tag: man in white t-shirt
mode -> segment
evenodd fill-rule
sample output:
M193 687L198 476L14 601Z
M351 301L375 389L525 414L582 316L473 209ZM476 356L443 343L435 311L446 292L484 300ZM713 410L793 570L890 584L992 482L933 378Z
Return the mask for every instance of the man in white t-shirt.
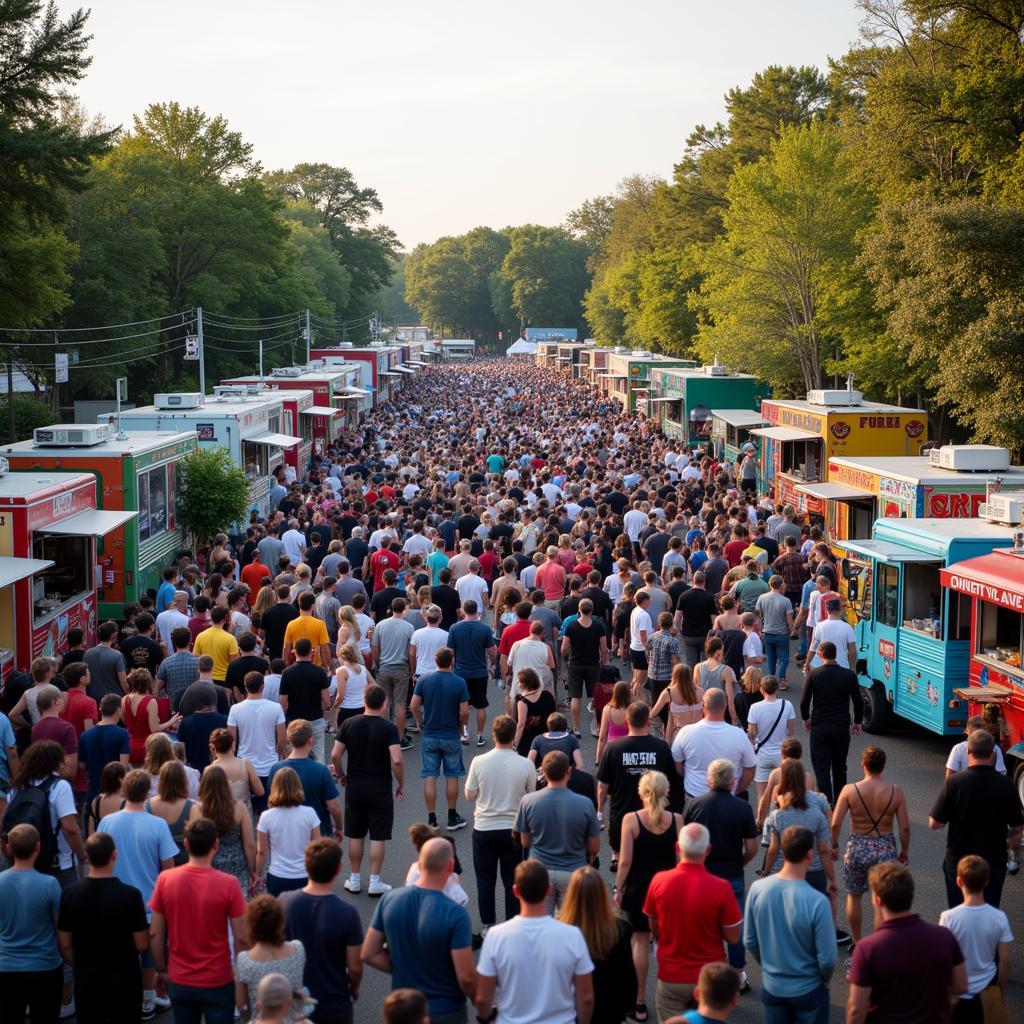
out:
M414 631L409 651L415 658L414 676L418 677L435 671L436 665L434 656L438 650L447 645L448 633L439 626L442 618L441 609L435 605L430 605L422 611L427 625Z
M179 589L173 595L171 605L155 617L157 637L163 648L165 657L172 655L176 652L171 637L172 630L181 627L188 627L189 619L187 612L189 596L188 592Z
M638 507L634 507L625 513L623 520L623 528L632 543L637 544L644 529L647 524L648 518L647 513L643 511Z
M650 594L645 590L639 590L635 596L635 606L630 615L630 656L632 672L633 696L639 698L648 673L647 642L654 630L651 616L647 610L651 600Z
M455 585L463 606L469 600L475 601L483 617L489 608L489 595L487 582L480 576L480 562L473 558L468 564L468 574L460 577Z
M547 868L535 858L520 863L515 870L515 892L520 905L519 915L490 929L485 937L477 968L478 983L475 1001L478 1020L487 1020L497 1007L496 1024L532 1024L541 1020L547 1024L574 1024L578 1020L590 1020L594 1006L593 975L594 966L581 932L574 926L559 922L547 914L546 905L551 887ZM543 956L523 955L528 950L543 950Z
M734 767L736 781L733 792L741 793L746 791L755 774L756 758L751 742L741 729L725 722L727 699L725 692L716 688L705 692L703 700L704 719L682 729L676 734L671 747L673 758L683 773L686 797L699 797L708 791L707 770L711 762L719 758L729 759Z
M264 676L258 672L251 672L245 675L244 684L247 699L231 706L228 716L228 727L236 741L238 756L250 760L264 790L263 796L252 798L254 812L261 813L266 807L268 792L268 776L275 763L286 755L286 734L285 715L280 703L264 700Z
M967 741L964 740L954 746L950 751L946 764L946 776L968 769L968 760ZM964 732L967 737L975 730L988 728L988 724L984 716L977 715L969 717ZM996 772L1005 775L1006 771L1005 761L998 742L994 747L994 760L993 765Z
M829 641L835 644L837 654L836 661L842 668L855 669L857 660L856 655L856 641L853 629L841 616L841 601L833 596L826 601L827 618L820 621L813 628L810 644L804 667L805 674L822 663L817 654L818 648L822 642Z
M422 521L417 520L412 523L412 534L404 543L402 547L403 553L407 556L415 554L421 555L425 558L431 551L433 546L431 542L424 534L424 527Z
M302 561L306 548L306 537L299 529L298 519L290 519L288 525L288 530L282 535L281 540L292 565L296 566Z
M762 638L755 630L756 616L753 612L744 612L741 617L741 625L746 637L743 644L742 651L745 668L756 667L760 669L765 661Z

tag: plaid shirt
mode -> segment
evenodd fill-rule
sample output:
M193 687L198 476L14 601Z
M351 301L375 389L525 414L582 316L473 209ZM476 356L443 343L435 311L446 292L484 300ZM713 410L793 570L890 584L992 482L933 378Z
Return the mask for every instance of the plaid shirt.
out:
M797 550L779 556L774 562L772 567L781 575L784 581L783 589L787 592L797 592L801 591L803 584L808 579L808 572L805 558Z
M672 678L673 664L673 656L680 658L680 650L677 638L670 632L666 630L658 630L651 634L647 642L648 670L649 679L658 680L668 680Z
M199 673L198 666L199 658L188 651L180 651L163 660L157 672L157 679L163 683L171 703L172 710L176 711L182 695L187 687L197 680Z

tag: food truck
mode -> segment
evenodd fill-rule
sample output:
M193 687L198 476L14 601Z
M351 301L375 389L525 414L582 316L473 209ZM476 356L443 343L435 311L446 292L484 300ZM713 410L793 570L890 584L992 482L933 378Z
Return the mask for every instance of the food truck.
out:
M846 539L842 566L849 602L856 616L857 669L865 701L864 728L870 732L882 732L898 717L912 722L940 735L961 734L967 718L967 703L953 691L967 685L971 646L970 600L944 585L949 576L944 571L960 563L1012 545L1021 528L983 518L970 520L926 518L914 519L877 519L870 539Z
M712 409L712 419L710 435L711 446L715 455L720 462L735 463L746 450L753 450L757 459L760 448L760 437L751 433L753 429L762 427L767 425L760 411L749 409L716 409Z
M12 666L26 671L35 656L56 656L65 649L68 629L81 628L89 645L95 643L97 622L96 585L97 574L97 543L138 516L134 510L97 509L97 476L88 472L27 472L4 472L0 479L0 585L0 624L0 638L5 672Z
M801 514L823 522L829 488L812 488L806 485L830 483L829 464L835 457L918 455L928 436L927 413L922 410L865 401L861 393L849 386L845 389L810 391L804 401L764 399L760 410L769 427L753 428L752 433L762 438L759 466L759 490L774 499L777 505L791 505Z
M346 389L348 394L353 394L355 389L359 389L360 407L356 410L360 414L368 408L388 402L397 391L397 379L403 375L393 372L390 368L396 360L397 351L380 343L363 346L356 346L344 343L336 347L319 347L311 349L311 358L324 361L325 365L332 367L340 363L355 363L359 376L353 375L353 381Z
M461 360L474 358L476 354L476 345L473 339L442 339L441 344L442 360Z
M284 412L283 432L303 437L302 444L285 452L286 464L292 466L301 478L307 473L312 453L322 454L326 447L338 439L346 428L353 428L358 422L359 397L349 393L348 374L334 373L335 366L319 371L296 367L277 369L266 375L244 375L223 380L222 384L227 387L241 387L276 395L282 400Z
M600 373L597 380L598 386L610 397L618 398L626 411L633 412L638 408L638 402L643 404L645 409L653 373L658 370L673 368L691 368L696 366L696 361L688 359L679 359L645 351L616 348L609 351L606 370Z
M701 367L651 367L649 390L637 394L638 407L646 409L668 437L682 440L692 445L710 442L713 425L713 412L720 407L756 409L769 392L768 386L749 374L732 372L718 362Z
M840 552L845 538L867 535L875 518L976 518L990 488L1011 491L1024 491L1024 467L1012 467L1007 449L985 445L948 445L914 456L872 456L831 458L828 462L828 483L799 485L797 490L820 498L825 504L824 516L830 542Z
M302 437L284 433L284 412L281 396L265 393L252 394L246 393L205 396L200 393L164 393L155 395L155 404L121 411L122 429L174 432L189 430L195 431L199 448L225 448L235 465L244 468L249 482L249 509L266 518L270 511L271 474L283 461L283 450L302 444ZM247 522L234 524L234 532L243 532ZM113 418L113 414L104 414L100 420L105 422Z
M610 350L606 348L586 346L580 353L580 378L592 384L597 384L597 375L607 369L607 357Z
M1024 669L1021 664L1024 651L1024 534L1017 527L1013 545L962 561L941 570L940 580L949 593L949 602L958 602L969 616L967 684L954 687L954 698L966 700L969 715L983 714L996 722L1008 772L1015 782L1020 799L1024 804ZM1019 524L1024 513L1024 496L1016 495L992 500L997 512L1010 511L1009 517Z
M97 481L97 506L104 510L137 512L137 519L116 528L102 539L97 559L96 596L99 618L123 620L125 605L160 587L163 569L172 564L185 544L184 532L176 517L176 497L179 492L178 467L181 460L198 446L195 430L178 432L135 431L120 435L106 425L64 424L35 429L33 438L0 449L14 472L69 471L94 474Z

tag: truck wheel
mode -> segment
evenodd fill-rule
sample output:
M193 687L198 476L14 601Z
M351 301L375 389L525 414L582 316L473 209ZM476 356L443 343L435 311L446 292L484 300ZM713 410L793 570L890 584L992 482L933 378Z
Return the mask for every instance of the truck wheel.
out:
M1024 805L1024 760L1020 760L1017 764L1014 770L1013 778L1016 785L1018 796L1023 807Z
M864 712L863 728L867 733L877 734L885 732L891 725L893 714L883 686L880 682L875 681L870 688L863 688Z

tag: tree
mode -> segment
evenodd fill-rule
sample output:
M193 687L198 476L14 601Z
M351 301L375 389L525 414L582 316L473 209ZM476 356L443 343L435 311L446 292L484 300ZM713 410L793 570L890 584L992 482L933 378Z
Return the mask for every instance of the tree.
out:
M511 230L509 250L502 263L501 273L509 284L515 312L523 324L563 326L583 326L583 298L588 283L586 268L587 251L585 245L572 237L565 229L527 225Z
M199 449L187 455L181 462L182 482L179 511L180 518L186 529L201 545L214 535L229 528L231 524L244 522L249 505L249 484L244 468L235 465L226 449L219 448Z
M841 313L844 290L854 286L859 273L856 263L858 233L868 224L872 211L871 198L854 183L838 130L826 123L785 128L767 156L736 170L727 190L728 205L723 218L725 234L706 248L699 260L704 279L694 304L701 315L697 345L706 359L719 354L725 363L740 366L781 388L822 386L826 360L836 356L840 340L835 324Z
M379 311L385 320L396 319L401 323L420 323L420 315L418 311L405 301L405 273L407 254L401 253L393 259L391 276L389 282L381 288L372 300L373 307Z
M54 422L54 413L51 405L25 394L15 393L13 402L14 410L15 436L8 439L12 441L24 440L32 437L35 428L48 426ZM6 394L0 400L0 423L7 424L10 420L10 412Z

